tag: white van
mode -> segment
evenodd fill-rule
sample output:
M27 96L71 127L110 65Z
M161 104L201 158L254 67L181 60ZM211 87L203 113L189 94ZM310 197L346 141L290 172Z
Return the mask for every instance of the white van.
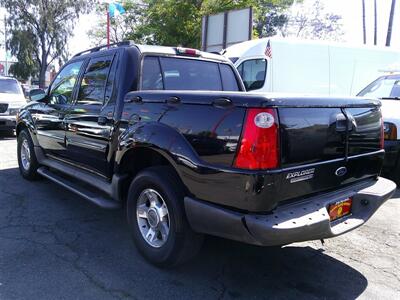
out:
M400 64L400 51L390 48L370 47L364 46L360 47L348 46L342 44L314 41L308 41L274 38L265 38L249 41L234 45L224 50L222 54L232 60L242 77L248 91L261 92L301 93L314 94L341 95L355 95L368 84L382 74L381 71Z

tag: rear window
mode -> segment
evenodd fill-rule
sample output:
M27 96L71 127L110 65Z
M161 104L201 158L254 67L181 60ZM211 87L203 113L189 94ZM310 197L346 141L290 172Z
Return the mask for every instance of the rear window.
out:
M199 60L178 58L147 56L144 60L142 78L142 90L200 90L223 91L239 91L239 86L233 70L229 65Z
M15 94L21 94L23 93L21 88L16 80L12 79L0 79L0 93Z

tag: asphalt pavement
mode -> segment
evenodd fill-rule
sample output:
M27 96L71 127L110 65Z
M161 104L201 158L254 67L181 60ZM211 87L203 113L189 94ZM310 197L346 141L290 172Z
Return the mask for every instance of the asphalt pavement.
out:
M319 241L295 244L280 248L262 248L211 237L207 238L200 253L194 260L174 270L162 270L148 264L139 254L132 242L127 229L124 210L108 211L98 208L47 180L32 182L25 181L19 174L16 156L16 138L0 136L0 299L190 299L362 299L400 299L400 191L380 209L367 224L355 231L334 239L327 240L323 247Z

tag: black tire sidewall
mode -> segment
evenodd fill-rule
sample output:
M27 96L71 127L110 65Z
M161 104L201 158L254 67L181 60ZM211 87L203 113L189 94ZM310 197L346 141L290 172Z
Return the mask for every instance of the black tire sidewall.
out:
M167 172L161 172L155 169L151 168L140 173L133 181L129 190L127 205L127 213L128 221L134 241L138 249L143 256L152 263L161 267L173 265L178 259L179 253L184 243L184 231L191 229L183 227L186 225L183 207L183 199L184 195L181 189L172 182ZM167 242L159 248L152 247L145 241L139 229L136 212L137 201L141 192L148 188L154 189L163 197L168 209L170 221L170 230Z
M19 168L21 174L24 178L29 179L35 179L37 176L37 171L36 173L38 166L37 161L35 156L34 147L32 140L29 134L26 130L22 130L18 136L17 143L17 153ZM27 140L29 146L30 154L30 165L28 170L25 169L22 164L21 157L21 150L22 144L24 140Z

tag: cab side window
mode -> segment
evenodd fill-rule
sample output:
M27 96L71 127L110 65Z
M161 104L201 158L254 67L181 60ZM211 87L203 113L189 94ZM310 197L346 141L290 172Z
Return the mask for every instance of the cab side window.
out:
M142 84L142 90L163 90L164 86L161 69L159 61L159 58L150 56L145 58L143 63Z
M239 65L238 70L241 76L247 91L255 90L260 89L264 86L266 77L267 65L267 59L252 59L243 62Z
M69 104L73 101L72 96L75 85L81 68L84 61L76 61L78 62L71 63L63 68L61 72L57 76L51 86L49 96L49 102L52 104Z
M103 105L105 97L106 88L107 80L109 74L110 68L112 62L113 56L105 56L91 59L86 70L84 75L80 86L78 95L77 104L86 105Z

